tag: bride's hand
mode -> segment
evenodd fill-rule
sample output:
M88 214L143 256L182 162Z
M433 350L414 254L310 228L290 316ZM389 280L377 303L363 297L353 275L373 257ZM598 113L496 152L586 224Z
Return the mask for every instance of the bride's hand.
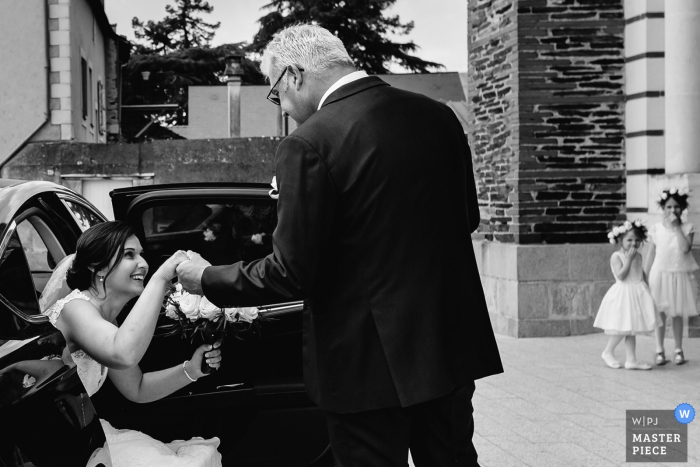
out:
M218 341L212 345L204 344L196 349L191 359L187 365L188 366L187 371L193 378L197 379L207 375L201 372L201 367L202 359L206 359L207 364L212 368L216 369L220 367L220 363L222 359L220 347L222 341Z
M185 251L181 250L178 250L162 264L154 274L154 276L157 276L168 282L173 279L176 275L176 269L179 264L189 259Z

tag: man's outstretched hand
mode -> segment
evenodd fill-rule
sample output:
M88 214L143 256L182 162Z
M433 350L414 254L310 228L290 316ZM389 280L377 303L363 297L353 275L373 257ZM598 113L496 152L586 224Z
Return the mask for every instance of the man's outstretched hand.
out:
M201 281L205 267L206 268L212 265L198 254L188 249L187 254L189 260L181 262L177 267L177 273L178 281L186 291L192 294L203 295Z

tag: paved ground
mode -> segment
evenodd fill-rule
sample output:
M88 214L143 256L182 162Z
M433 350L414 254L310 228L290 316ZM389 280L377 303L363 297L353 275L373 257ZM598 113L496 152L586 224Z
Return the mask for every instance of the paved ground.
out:
M684 349L688 364L677 366L672 363L646 371L612 370L605 366L600 355L607 341L603 333L576 337L520 339L497 336L505 370L504 374L478 381L473 403L475 407L475 443L482 467L536 466L541 467L585 467L633 465L665 465L661 464L625 464L626 410L673 410L680 403L688 403L700 412L700 338L684 340ZM689 455L687 464L669 463L668 466L700 466L700 413L688 426ZM651 362L655 348L652 337L640 336L637 340L637 356L640 361ZM666 339L667 357L673 349L673 340ZM624 348L622 343L615 354L624 361Z
M685 339L684 344L685 356L691 361L678 367L672 363L646 371L612 370L605 366L600 356L608 337L600 333L576 337L521 339L497 336L505 370L504 374L478 381L474 399L475 413L475 443L482 467L530 466L544 467L607 466L625 465L625 413L626 409L643 410L671 410L684 401L700 411L700 339ZM688 425L689 451L688 465L700 466L700 416ZM640 336L637 340L637 356L640 361L651 362L655 348L652 337ZM673 340L666 339L667 357L673 351ZM621 343L615 355L624 361L624 347Z

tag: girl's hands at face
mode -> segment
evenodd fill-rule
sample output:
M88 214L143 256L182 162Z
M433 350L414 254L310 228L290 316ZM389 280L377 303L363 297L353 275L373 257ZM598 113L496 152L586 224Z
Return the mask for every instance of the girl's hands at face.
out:
M680 226L680 214L677 214L672 211L665 211L664 214L664 219L663 219L666 224L672 228L674 228Z
M675 228L676 227L680 226L680 216L675 214L676 213L671 213L669 220L670 225Z

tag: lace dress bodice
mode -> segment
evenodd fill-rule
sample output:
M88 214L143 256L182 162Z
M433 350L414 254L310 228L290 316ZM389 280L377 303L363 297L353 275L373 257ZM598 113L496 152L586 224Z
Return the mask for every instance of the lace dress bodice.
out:
M104 382L107 376L108 368L102 365L93 359L82 350L78 350L70 354L74 364L77 368L78 374L88 395L91 396L97 392ZM52 325L56 326L56 323L65 305L69 302L75 299L80 299L89 301L89 297L77 289L58 301L42 314L47 316Z

